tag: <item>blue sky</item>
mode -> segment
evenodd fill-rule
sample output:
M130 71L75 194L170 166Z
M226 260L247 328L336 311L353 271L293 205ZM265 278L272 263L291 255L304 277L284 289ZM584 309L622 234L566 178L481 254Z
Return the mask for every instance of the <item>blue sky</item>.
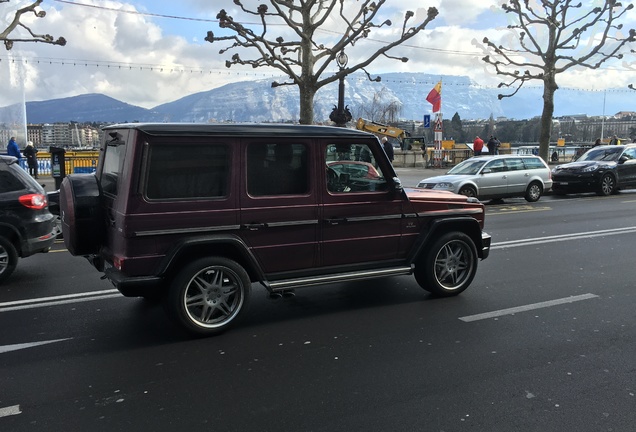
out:
M64 47L36 44L21 44L9 52L0 52L0 81L12 83L0 96L0 107L24 98L28 100L42 100L88 93L102 93L129 103L149 108L196 92L208 90L238 80L272 79L280 75L277 70L242 68L225 69L224 62L230 55L219 56L218 51L224 45L207 43L203 39L208 30L221 34L215 18L220 9L226 9L230 15L247 22L257 21L256 17L243 14L231 0L129 1L103 0L45 0L41 6L47 13L46 17L33 24L36 31L65 37L69 43ZM392 27L373 32L368 40L347 49L351 63L359 61L385 41L395 39L405 10L412 9L419 21L430 5L439 8L439 15L425 30L407 43L391 52L394 56L410 58L407 63L381 58L368 68L371 73L419 71L432 74L469 76L477 85L495 87L501 80L479 59L484 55L478 46L485 35L494 40L507 37L507 16L502 12L499 0L441 0L417 2L416 9L412 0L387 0L380 13L381 21L388 18L394 22ZM560 85L593 90L625 86L634 81L633 69L618 61L599 70L576 70L561 78ZM30 2L26 0L12 0L8 3L0 3L0 18L10 19L10 7ZM320 32L321 42L327 45L335 38L334 33ZM252 6L269 2L265 0L244 0L245 4ZM271 32L284 34L286 28L274 27ZM346 0L345 5L355 7L358 1ZM164 18L156 15L178 16L186 19ZM633 19L625 25L636 27ZM338 32L337 23L330 31ZM584 2L591 5L600 0Z

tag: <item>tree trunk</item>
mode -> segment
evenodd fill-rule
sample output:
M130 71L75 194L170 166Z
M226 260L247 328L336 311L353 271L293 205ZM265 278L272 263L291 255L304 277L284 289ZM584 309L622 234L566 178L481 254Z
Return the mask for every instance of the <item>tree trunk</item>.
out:
M554 109L554 95L558 87L556 83L554 74L546 74L544 77L543 108L541 119L541 125L539 141L539 155L547 164L550 161L549 148L552 126L552 120Z
M300 124L314 124L314 98L316 91L312 86L303 83L299 84L300 102L300 118L299 120Z

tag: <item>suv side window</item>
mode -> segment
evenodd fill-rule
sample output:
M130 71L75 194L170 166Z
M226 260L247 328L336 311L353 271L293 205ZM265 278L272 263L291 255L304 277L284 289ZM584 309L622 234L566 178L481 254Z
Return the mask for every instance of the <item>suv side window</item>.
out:
M172 143L150 144L148 148L148 168L145 196L150 200L160 200L206 198L221 198L228 195L229 161L229 150L227 144L207 143L192 143L176 145Z
M5 170L0 170L0 193L12 192L24 189L24 185L20 182L18 178L10 172Z
M310 172L307 158L308 152L305 144L285 143L261 143L257 142L248 144L247 149L247 193L252 196L304 195L308 193L309 187L308 177Z
M376 168L377 163L370 148L365 144L331 144L326 147L326 151L325 158L327 166L327 188L329 192L336 193L366 192L383 191L388 189L387 183L380 171Z

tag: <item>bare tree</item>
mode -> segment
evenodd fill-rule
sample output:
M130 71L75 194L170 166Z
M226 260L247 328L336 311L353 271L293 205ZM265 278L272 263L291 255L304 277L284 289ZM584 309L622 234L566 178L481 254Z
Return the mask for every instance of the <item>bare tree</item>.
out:
M506 13L510 14L513 24L508 26L515 34L508 47L498 46L487 38L482 41L487 45L486 51L490 54L482 60L495 68L497 74L506 77L507 81L500 83L499 87L515 88L510 94L500 94L499 99L514 96L525 83L532 80L543 81L543 108L541 120L540 147L540 156L547 161L554 108L554 95L558 87L556 80L557 75L573 67L597 69L606 61L613 58L622 59L621 50L626 44L635 40L636 30L630 29L626 34L622 32L622 26L619 22L625 13L634 7L631 3L624 9L621 3L615 0L608 0L573 4L571 0L511 0L501 6Z
M405 62L409 59L405 57L393 57L387 54L393 48L412 38L422 30L438 15L437 9L432 7L428 9L426 19L417 25L409 26L409 22L414 15L413 11L407 11L404 16L400 37L373 52L364 60L352 66L345 65L340 67L336 73L325 78L321 77L327 68L334 63L336 56L349 46L357 43L370 35L373 30L393 24L388 19L380 24L373 23L386 0L373 1L369 0L359 1L354 13L348 16L345 10L345 3L350 9L352 2L343 0L306 0L298 2L291 0L268 0L274 10L270 13L267 5L261 4L255 11L244 7L240 0L234 0L244 13L260 18L260 30L255 31L244 26L222 10L217 15L220 27L235 32L233 36L216 36L209 31L205 40L209 42L230 41L231 45L220 50L220 55L236 48L246 49L255 56L251 59L244 59L236 52L226 63L227 68L236 65L249 65L253 67L271 67L282 71L291 81L281 83L273 82L272 87L283 85L295 85L299 87L300 97L300 123L311 124L314 120L313 102L315 94L320 88L358 70L363 70L369 79L380 81L380 77L372 78L365 68L381 55ZM318 41L316 33L329 19L338 19L340 23L336 41L329 46ZM294 40L286 40L281 36L269 35L271 25L281 21L294 35Z
M0 34L0 40L3 41L7 50L11 50L15 42L41 42L54 45L66 46L66 41L62 36L56 39L52 36L48 34L37 34L29 27L21 22L23 15L28 13L32 13L38 18L43 18L46 16L46 12L42 10L38 11L37 8L44 0L37 0L31 4L17 10L11 23ZM25 38L21 36L13 37L11 35L17 28L22 28L26 30L30 36ZM10 0L0 0L0 3L9 3Z

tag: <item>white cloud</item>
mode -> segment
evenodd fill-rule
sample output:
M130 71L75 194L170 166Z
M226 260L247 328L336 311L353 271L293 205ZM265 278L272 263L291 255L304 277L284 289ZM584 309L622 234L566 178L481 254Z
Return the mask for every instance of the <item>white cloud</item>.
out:
M280 75L280 71L269 69L225 68L224 63L236 49L219 56L219 49L228 45L220 43L211 44L203 41L207 31L222 32L214 20L220 9L226 9L230 15L252 23L258 21L258 17L243 14L231 0L183 0L179 2L92 0L81 1L96 8L51 1L42 4L48 15L43 19L30 18L38 32L66 37L68 44L64 47L41 44L20 43L10 52L0 53L0 81L15 83L0 94L0 107L19 101L24 97L28 100L43 100L88 93L102 93L125 102L150 108L196 92L209 90L232 81L258 79ZM425 31L390 52L392 56L410 58L407 64L381 57L367 68L371 74L380 75L384 72L403 71L417 71L434 74L466 75L481 85L496 85L500 80L480 60L483 54L471 41L481 41L485 35L494 40L507 37L504 29L507 17L500 8L500 0L436 0L418 3L416 8L411 0L389 0L380 12L377 23L390 18L394 25L373 31L368 39L346 49L352 63L356 63L387 41L394 40L400 34L404 11L411 10L417 14L411 22L422 22L430 6L438 7L440 13ZM616 64L600 70L575 70L559 79L559 85L601 88L625 86L631 81L625 67ZM336 39L343 28L330 27L332 33L319 32L316 37L327 43ZM1 3L0 18L12 18L6 8L20 3ZM138 11L193 19L164 18L137 13ZM272 27L272 32L289 37L286 27ZM356 7L358 2L346 2L347 7ZM335 70L335 64L324 73Z

